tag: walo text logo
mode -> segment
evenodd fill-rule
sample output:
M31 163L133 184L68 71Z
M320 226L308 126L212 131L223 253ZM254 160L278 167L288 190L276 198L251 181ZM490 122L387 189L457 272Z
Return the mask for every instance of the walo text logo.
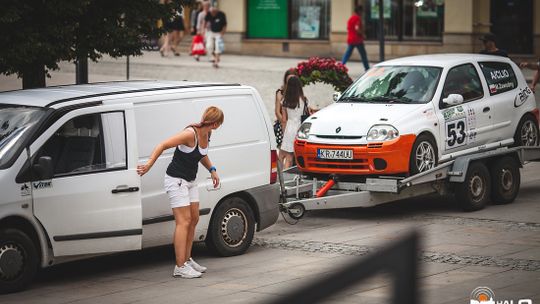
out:
M477 287L472 291L471 295L470 304L533 304L532 299L520 299L516 302L513 300L495 300L495 296L493 291L487 287Z

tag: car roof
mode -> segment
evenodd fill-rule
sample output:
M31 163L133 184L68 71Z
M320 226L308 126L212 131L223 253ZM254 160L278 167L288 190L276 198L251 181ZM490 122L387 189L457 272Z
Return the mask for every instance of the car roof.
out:
M479 54L463 53L453 53L451 54L432 54L404 57L381 62L375 66L407 65L408 66L429 66L447 68L466 63L476 61L476 62L487 61L493 61L509 63L512 61L509 58L500 56Z
M40 107L50 107L54 105L61 105L61 103L71 101L69 105L78 100L82 103L89 98L98 98L102 96L118 95L123 94L142 92L207 87L239 86L239 84L213 83L194 82L186 81L162 81L142 80L140 81L129 81L103 82L80 85L70 85L54 86L43 88L10 91L0 92L0 104L9 104Z

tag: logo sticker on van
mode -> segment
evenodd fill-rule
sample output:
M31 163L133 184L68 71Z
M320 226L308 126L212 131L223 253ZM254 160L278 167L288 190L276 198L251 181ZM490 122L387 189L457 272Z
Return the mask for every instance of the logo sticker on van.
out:
M34 182L32 183L33 189L37 190L42 189L48 188L52 188L52 181L50 180L48 181L42 181Z

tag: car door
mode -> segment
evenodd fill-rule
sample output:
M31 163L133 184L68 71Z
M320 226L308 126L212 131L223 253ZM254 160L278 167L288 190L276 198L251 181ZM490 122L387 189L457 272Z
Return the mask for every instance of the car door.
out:
M523 92L517 92L518 83L515 72L509 63L499 62L478 62L488 87L489 99L492 115L494 136L491 141L499 141L513 137L512 119L516 119L515 115L516 109L525 98L530 91L528 87L524 87Z
M440 147L443 155L447 155L455 152L462 151L480 146L486 143L489 139L491 135L492 124L491 119L491 108L485 95L483 87L476 68L472 63L466 63L451 68L446 75L439 105L438 117L440 132L445 140ZM444 103L443 99L447 98L451 94L460 94L463 98L463 103L456 105L449 105Z
M49 180L32 182L34 214L47 231L55 256L62 256L132 250L141 248L142 226L140 179L136 172L137 152L133 109L128 105L114 105L79 109L69 112L57 121L30 146L35 160L44 155L51 157L54 169L54 176Z

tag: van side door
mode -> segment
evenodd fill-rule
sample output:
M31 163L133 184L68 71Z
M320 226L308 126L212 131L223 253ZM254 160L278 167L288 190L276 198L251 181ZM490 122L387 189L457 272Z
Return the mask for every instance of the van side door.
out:
M132 105L107 105L74 110L66 114L51 125L30 147L34 162L43 156L52 158L53 176L50 180L32 180L33 209L35 215L47 231L55 256L62 256L111 252L140 249L142 236L142 219L140 185L140 178L136 172L137 154L134 116Z

